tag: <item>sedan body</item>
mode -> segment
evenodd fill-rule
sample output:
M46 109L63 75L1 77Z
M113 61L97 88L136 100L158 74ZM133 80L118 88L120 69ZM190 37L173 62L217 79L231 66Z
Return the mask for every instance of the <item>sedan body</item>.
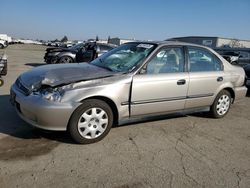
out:
M79 143L92 143L100 140L107 135L111 127L123 120L135 117L181 112L205 109L209 109L213 117L218 118L225 116L233 102L244 97L247 90L244 85L245 77L244 71L241 67L233 66L211 49L197 45L175 42L131 42L114 49L88 64L45 65L34 69L21 75L13 85L11 89L11 101L15 106L19 115L26 121L36 127L48 130L68 130L75 141Z

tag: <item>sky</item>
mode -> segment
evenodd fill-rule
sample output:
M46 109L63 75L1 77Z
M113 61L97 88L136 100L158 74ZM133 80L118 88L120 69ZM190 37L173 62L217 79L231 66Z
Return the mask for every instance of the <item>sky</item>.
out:
M213 36L226 37L250 40L250 0L59 0L0 0L0 32L17 38L51 40L60 39L65 35L71 40L84 40L97 37L104 39L115 37L143 40L164 40L171 37L192 36Z

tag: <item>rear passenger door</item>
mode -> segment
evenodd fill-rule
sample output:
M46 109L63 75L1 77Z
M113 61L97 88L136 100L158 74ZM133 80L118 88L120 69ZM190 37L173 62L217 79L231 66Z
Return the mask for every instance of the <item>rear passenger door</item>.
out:
M217 90L225 81L225 77L223 69L223 65L219 58L215 56L212 52L204 48L196 47L187 47L186 49L187 53L189 74L189 79L190 79L187 97L185 108L192 108L197 107L210 106L213 102L214 96Z

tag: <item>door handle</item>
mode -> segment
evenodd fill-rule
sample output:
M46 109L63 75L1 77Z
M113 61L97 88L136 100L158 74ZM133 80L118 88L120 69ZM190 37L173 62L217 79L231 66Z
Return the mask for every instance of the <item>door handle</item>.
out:
M219 82L223 81L223 77L218 77L217 80L217 82Z
M185 79L182 79L177 81L177 85L183 85L187 82L186 81Z

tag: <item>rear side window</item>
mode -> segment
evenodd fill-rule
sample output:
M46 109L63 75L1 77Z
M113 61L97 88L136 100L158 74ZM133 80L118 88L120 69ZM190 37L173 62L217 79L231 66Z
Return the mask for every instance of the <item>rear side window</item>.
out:
M207 50L205 49L193 47L188 47L188 55L190 67L189 71L192 72L197 72L216 71L221 71L222 69L222 62L213 54Z

